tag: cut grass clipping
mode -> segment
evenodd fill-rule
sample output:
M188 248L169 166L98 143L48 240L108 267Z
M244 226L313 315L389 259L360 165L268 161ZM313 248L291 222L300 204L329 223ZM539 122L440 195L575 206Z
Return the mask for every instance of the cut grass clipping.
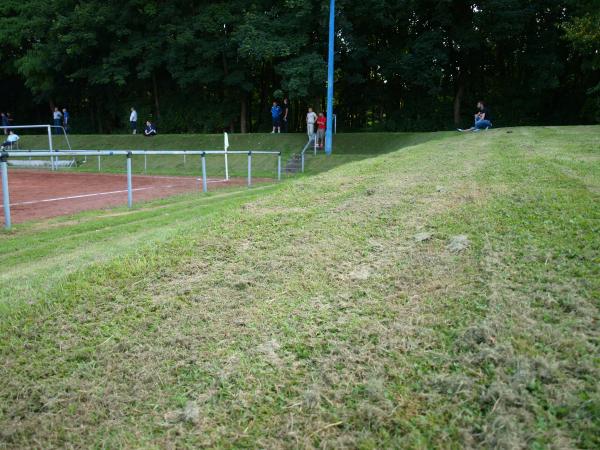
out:
M148 204L139 210L95 213L18 226L13 233L0 235L2 315L0 322L0 446L7 448L55 447L222 448L403 448L407 447L594 448L600 446L599 338L600 258L600 127L502 129L471 135L442 136L410 146L334 166L328 172L249 192L215 194L202 200L189 196Z

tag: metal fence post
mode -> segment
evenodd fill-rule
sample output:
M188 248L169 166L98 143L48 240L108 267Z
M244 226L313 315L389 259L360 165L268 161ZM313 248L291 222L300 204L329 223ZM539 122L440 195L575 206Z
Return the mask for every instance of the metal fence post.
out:
M206 193L207 191L207 185L206 166L205 155L204 151L201 156L202 166L202 178L203 192Z
M278 160L277 173L278 181L281 181L281 152L279 152L278 156Z
M49 142L49 150L52 154L53 151L53 147L52 134L51 126L48 126L47 129L48 136ZM51 163L51 170L54 171L55 169L54 157L52 156L50 157Z
M5 220L5 229L11 229L11 222L10 203L8 181L8 155L5 151L0 156L1 175L2 181L3 201Z
M249 151L248 154L248 187L251 187L252 183L252 151Z
M102 156L98 155L98 172L101 172L101 157Z
M147 171L147 155L148 154L144 153L144 172L146 175Z
M128 201L128 208L132 208L133 204L132 181L132 153L128 151L127 156L127 179Z

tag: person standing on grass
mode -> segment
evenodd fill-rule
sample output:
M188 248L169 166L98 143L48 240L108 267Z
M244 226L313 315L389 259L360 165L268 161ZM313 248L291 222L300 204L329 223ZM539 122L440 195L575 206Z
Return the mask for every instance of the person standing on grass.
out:
M132 132L133 135L137 134L137 123L138 117L137 112L135 108L131 107L130 117L129 120L130 124L130 128Z
M63 126L66 134L69 130L69 120L70 116L69 113L66 108L63 108L62 111L62 116Z
M324 146L325 138L325 134L327 126L327 123L326 118L323 112L320 112L316 122L318 130L317 131L317 147L319 148L323 148Z
M4 127L8 127L9 125L8 115L3 112L1 114L0 112L1 125ZM7 128L3 128L3 131L5 135L9 134L9 129Z
M58 134L58 129L61 125L62 118L62 114L59 109L56 107L54 108L53 117L53 121L54 125L53 132L54 134Z
M284 98L283 103L282 109L283 117L282 124L283 128L283 132L286 133L288 132L288 119L290 115L290 111L289 102L288 98Z
M150 121L146 121L146 126L144 131L144 135L147 137L152 137L157 135L157 131L155 127Z
M313 111L312 107L309 107L308 110L307 117L306 115L307 133L308 135L311 140L315 138L315 124L317 120L317 116L315 112Z
M281 116L282 112L281 108L278 104L277 101L273 101L273 105L271 109L272 121L273 127L272 134L281 132Z
M484 130L492 128L492 120L490 112L483 101L479 101L477 104L478 111L474 116L474 126L468 129L458 129L458 131L463 132L467 132Z

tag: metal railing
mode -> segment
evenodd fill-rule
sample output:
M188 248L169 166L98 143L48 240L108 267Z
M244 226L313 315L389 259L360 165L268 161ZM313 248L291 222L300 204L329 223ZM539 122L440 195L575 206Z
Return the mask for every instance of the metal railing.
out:
M252 155L277 155L277 180L281 181L281 152L277 151L250 150L244 151L200 150L158 150L146 151L124 150L99 151L93 150L71 150L69 151L4 151L0 153L0 168L3 198L3 205L5 220L4 228L11 229L10 200L8 178L8 162L11 157L31 156L52 158L63 156L95 156L99 158L103 156L126 156L128 207L133 207L132 155L166 155L170 156L177 155L200 155L202 159L202 189L205 194L208 190L206 164L205 159L207 155L222 155L226 153L232 155L247 155L247 186L252 187Z
M306 151L310 148L312 142L314 149L314 154L316 157L317 151L317 142L316 135L314 135L309 137L309 139L307 143L301 152L301 172L304 173L305 167L305 155Z

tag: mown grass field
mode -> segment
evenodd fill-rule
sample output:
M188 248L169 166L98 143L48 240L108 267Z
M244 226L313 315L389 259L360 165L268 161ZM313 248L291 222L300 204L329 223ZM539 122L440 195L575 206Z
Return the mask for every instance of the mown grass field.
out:
M369 135L338 137L335 159L312 158L307 169L314 174L251 190L184 196L139 206L20 225L0 236L0 448L106 447L111 448L434 448L597 448L600 444L600 204L600 126L501 129L477 134Z

